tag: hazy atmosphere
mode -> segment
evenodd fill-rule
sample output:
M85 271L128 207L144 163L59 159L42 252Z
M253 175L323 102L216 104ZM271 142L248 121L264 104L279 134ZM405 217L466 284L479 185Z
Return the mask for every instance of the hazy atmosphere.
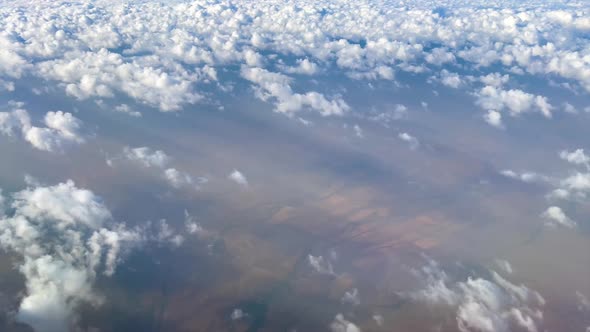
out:
M370 332L590 332L590 10L590 2L583 0L468 1L464 0L190 1L40 1L0 0L0 332L182 332L201 331Z

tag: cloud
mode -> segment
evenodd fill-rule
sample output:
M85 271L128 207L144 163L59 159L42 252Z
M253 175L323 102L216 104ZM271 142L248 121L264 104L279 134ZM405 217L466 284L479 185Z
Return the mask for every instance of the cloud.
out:
M561 189L567 191L569 197L569 194L574 194L580 197L585 197L590 190L590 173L575 172L562 180L560 182Z
M201 184L206 183L208 179L200 177L195 180L192 176L173 167L168 167L172 159L163 150L154 150L148 147L143 147L131 148L127 146L123 148L122 158L128 160L135 162L147 168L155 168L162 172L163 179L174 188L192 187L198 189ZM107 164L112 165L114 160L108 158Z
M582 312L590 312L590 301L582 292L578 291L576 291L576 298L578 302L578 310Z
M154 237L153 237L156 242L162 244L171 244L176 247L180 246L184 241L184 237L181 235L176 233L170 226L164 218L157 223L156 231Z
M342 298L340 302L348 304L355 306L360 305L359 293L357 288L355 288L351 290L346 292L345 293Z
M192 90L192 81L197 78L185 70L178 68L165 70L159 65L154 66L153 58L126 59L121 54L110 52L106 48L102 48L97 51L75 51L63 54L63 58L47 61L39 64L38 73L43 77L61 82L67 94L81 100L87 99L91 97L108 98L114 97L116 92L121 92L143 103L158 108L163 111L172 111L179 110L183 104L190 104L198 102L202 97Z
M239 320L247 316L241 309L237 308L233 310L230 316L231 319L234 320Z
M229 179L235 182L240 185L244 186L248 186L248 182L245 176L239 171L234 169L228 176L228 180Z
M126 252L139 243L141 238L139 234L113 222L111 214L99 198L90 191L77 188L72 180L52 186L27 188L11 195L9 201L10 209L4 212L0 218L0 245L4 249L15 253L22 258L18 263L19 270L26 279L26 291L16 315L16 319L31 326L38 332L60 332L69 330L70 326L75 323L75 309L79 303L100 304L102 299L92 288L97 273L101 271L106 275L112 275Z
M445 305L454 308L457 327L461 332L501 332L520 331L535 332L542 331L543 314L542 308L546 302L540 294L523 285L516 285L505 279L495 272L491 270L489 278L477 277L470 277L465 280L454 280L444 272L436 261L429 260L428 264L419 270L415 270L415 274L425 282L425 287L409 295L415 300L434 305Z
M514 273L511 265L507 260L500 259L497 259L496 258L495 263L499 269L505 273L510 274Z
M132 109L129 105L125 104L122 104L115 106L114 109L116 112L124 113L129 115L133 117L140 117L142 116L141 112L136 111Z
M276 111L287 114L291 114L301 110L306 107L319 111L321 115L325 116L332 115L341 115L350 108L342 99L338 98L330 101L321 94L314 91L303 94L295 93L291 90L290 83L291 79L283 74L271 72L265 69L257 67L243 67L241 70L241 76L247 80L258 85L260 89L258 95L260 99L265 100L272 98L276 100Z
M54 111L47 112L44 118L45 127L37 127L32 125L29 113L23 109L18 109L11 112L0 112L0 134L8 136L13 136L20 133L25 141L29 142L34 148L44 151L51 152L62 152L69 145L85 143L85 140L81 133L82 122L70 113L60 111L52 112Z
M322 256L314 256L310 254L309 256L308 254L308 261L309 265L313 268L314 271L321 274L328 274L333 275L335 274L332 265L329 261L330 260L326 259Z
M294 93L291 88L302 86L283 74L270 72L276 68L283 73L315 77L336 72L358 80L395 79L395 72L441 72L441 82L448 86L475 89L480 82L487 86L477 91L479 103L496 105L483 109L500 112L505 108L513 115L535 110L550 118L553 109L546 97L525 92L516 88L507 88L510 73L517 73L525 81L544 80L548 77L590 92L590 65L587 60L587 40L580 37L589 30L590 20L584 14L585 3L578 1L565 4L557 11L551 6L518 6L508 3L492 8L469 3L419 1L400 8L397 3L380 4L368 1L351 3L334 1L307 3L304 11L294 11L291 3L237 1L223 11L216 6L199 6L191 2L172 2L156 6L141 3L116 4L110 1L95 1L90 8L86 1L67 3L42 2L32 7L19 1L5 4L2 9L4 33L0 37L0 89L15 90L19 85L14 83L24 77L53 83L75 99L124 97L166 111L175 111L213 97L207 93L211 83L222 90L239 76L254 84L257 95L275 103L277 111L289 114L305 108L315 110L325 115L341 114L350 108L340 96L328 97L317 91ZM51 17L52 29L44 29L47 17ZM494 71L476 80L469 76ZM91 16L93 20L75 20L71 18ZM437 11L438 6L445 6L445 16Z
M503 128L502 117L501 113L497 111L491 110L489 110L484 116L484 120L489 124L495 127L499 128Z
M184 211L185 217L185 225L186 231L190 234L204 234L205 232L204 228L197 222L195 221L194 217L189 214L187 210Z
M331 322L330 326L330 330L333 332L361 332L360 328L351 322L345 319L343 315L339 313L335 317L333 321Z
M170 161L170 157L165 153L161 150L153 150L147 147L138 147L136 148L124 147L123 152L124 157L132 161L138 162L145 167L156 167L163 168L167 166Z
M444 69L440 72L440 82L444 85L448 87L456 89L460 87L463 83L463 81L460 76L456 73L449 72L448 70Z
M499 111L507 109L512 116L520 115L520 114L534 110L538 110L544 116L548 118L552 116L551 112L553 107L544 96L530 94L518 89L504 90L491 85L487 85L475 94L477 98L477 104L484 109L488 110Z
M356 124L353 127L353 129L355 133L356 136L360 138L363 138L364 136L362 128Z
M529 171L518 173L512 170L507 169L499 172L504 176L527 183L548 183L552 182L552 179L544 175Z
M418 148L420 144L417 138L405 132L398 134L399 139L408 143L410 148L410 149L414 150Z
M316 74L319 70L318 65L306 58L302 59L298 59L297 62L297 66L293 67L286 67L283 69L286 73L295 74L308 75L312 75Z
M554 227L555 226L561 226L569 228L576 228L576 223L567 216L565 214L561 208L556 206L550 206L541 216L547 220L546 225Z
M172 186L176 188L180 188L184 186L192 185L193 184L193 180L191 176L185 173L183 173L174 168L169 168L164 171L164 175L166 179L170 184Z
M570 163L577 165L584 165L588 167L590 164L590 158L589 156L585 154L584 149L577 149L571 152L567 150L565 150L561 151L559 155L561 159L562 159Z

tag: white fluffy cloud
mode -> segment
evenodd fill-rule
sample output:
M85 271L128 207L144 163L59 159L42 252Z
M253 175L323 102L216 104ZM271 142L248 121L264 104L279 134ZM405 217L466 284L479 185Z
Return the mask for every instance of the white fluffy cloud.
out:
M584 149L576 149L576 150L569 152L571 151L565 150L561 151L559 155L561 159L565 160L570 163L577 165L582 165L589 166L590 162L590 158L584 151Z
M318 273L323 274L331 274L331 275L335 274L331 262L326 258L320 255L321 256L315 256L310 254L309 256L308 254L308 262L312 269Z
M398 134L399 139L408 143L410 149L414 150L418 148L420 144L417 138L405 132Z
M170 157L165 153L161 150L153 150L148 147L140 147L134 148L128 147L124 147L123 152L124 157L132 161L137 162L141 164L145 167L155 167L164 168L168 165L170 161Z
M543 314L542 309L546 301L539 293L523 285L516 285L510 282L492 270L489 278L478 277L476 278L470 277L465 280L454 280L446 272L442 270L437 262L430 260L428 264L415 272L425 283L424 288L411 294L411 298L431 304L446 305L455 308L455 317L458 329L463 332L503 332L520 331L535 332L542 331Z
M541 215L547 220L546 224L550 226L561 226L569 228L573 228L576 227L576 223L567 216L560 207L555 206L551 206Z
M341 302L352 305L356 306L361 304L360 303L359 292L357 288L355 288L351 290L346 292L345 293L341 299Z
M525 77L544 78L550 76L590 92L590 64L588 60L588 40L584 37L590 23L584 12L588 4L581 0L561 3L558 11L550 4L521 5L504 1L501 6L491 7L483 0L465 3L447 0L435 2L422 0L409 3L391 2L385 4L368 0L349 2L246 1L210 3L201 1L171 2L155 6L145 2L121 4L101 0L70 3L41 2L29 7L22 1L6 3L1 7L0 40L0 87L15 90L14 81L26 76L55 82L70 96L80 99L125 96L164 111L173 111L207 98L200 88L213 82L222 88L226 82L218 82L239 73L258 88L259 95L271 96L279 111L290 113L308 107L324 114L340 114L348 109L347 103L338 96L328 98L322 93L312 91L294 92L286 74L317 76L335 69L355 79L394 79L397 71L424 72L444 70L440 82L453 88L467 84L462 73L452 73L450 69L477 74L494 69L494 73L486 75L480 80L487 86L478 92L481 104L494 104L494 112L506 108L512 115L536 109L546 116L551 116L552 107L545 97L528 93L514 87L502 88L509 83L509 72ZM444 16L436 10L439 6L447 9Z
M527 112L535 110L539 111L544 116L548 118L552 116L551 112L553 107L544 96L536 95L531 94L518 89L503 90L494 86L488 85L481 89L476 95L478 104L483 108L487 110L497 111L508 110L510 115L515 116Z
M85 140L81 133L82 122L70 113L59 111L46 113L44 120L46 127L37 127L32 125L29 113L23 109L18 109L11 112L0 112L0 134L12 136L18 133L35 148L41 150L51 152L62 152L67 145L78 144L84 143Z
M123 150L122 158L139 164L147 168L154 168L161 172L162 178L168 182L172 187L177 188L190 187L198 189L201 184L205 183L207 179L199 177L196 180L189 174L172 167L168 167L172 160L163 150L154 150L148 147L138 147L134 148L128 147L124 147ZM113 159L108 159L107 162L109 165L113 165Z
M503 126L502 120L502 116L500 112L493 110L488 110L488 111L484 116L484 120L489 124L493 126L498 128L502 128Z
M93 289L93 283L97 272L112 275L124 252L140 242L139 234L113 222L109 211L98 197L90 191L77 188L71 180L54 186L28 188L12 195L9 200L11 209L0 215L0 244L3 249L14 252L21 257L18 270L24 275L26 282L26 292L20 304L16 318L21 321L30 325L38 332L66 332L75 321L74 308L81 302L100 303L101 298Z
M330 330L333 332L361 332L360 328L353 323L345 319L343 315L339 313L335 317L333 321L331 322L330 326Z
M260 88L258 95L263 101L272 98L276 100L276 110L283 113L290 114L307 107L316 110L325 116L332 115L341 115L350 108L342 99L338 97L333 100L326 99L324 95L313 91L302 94L293 92L289 84L291 79L284 75L279 73L274 73L262 68L256 67L243 67L241 71L242 77L258 85Z
M234 169L228 176L228 179L235 182L236 183L243 186L248 186L248 182L244 174L239 171Z

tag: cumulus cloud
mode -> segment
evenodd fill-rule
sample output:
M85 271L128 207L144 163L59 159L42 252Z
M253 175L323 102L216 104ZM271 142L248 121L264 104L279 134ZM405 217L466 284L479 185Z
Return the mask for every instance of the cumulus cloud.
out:
M512 274L513 273L513 269L510 263L506 260L500 259L496 259L495 262L496 265L499 269L505 273L510 274Z
M461 332L502 332L519 331L536 332L542 330L543 314L542 309L546 301L539 293L523 285L516 285L505 279L494 271L490 271L490 277L470 277L465 280L454 280L443 270L437 262L429 259L429 263L414 273L423 280L425 284L424 288L409 295L413 299L431 304L451 306L454 310L457 327Z
M527 112L535 110L539 111L544 116L548 118L552 116L551 112L553 107L544 96L530 94L521 90L517 89L504 90L494 86L488 85L481 89L476 95L478 105L487 110L500 111L507 109L510 115L515 116Z
M147 147L138 147L136 148L124 147L123 152L124 157L128 159L139 163L146 167L156 167L163 168L167 166L170 161L170 157L165 153L161 150L153 150Z
M272 98L276 100L276 111L287 114L299 111L306 107L319 111L323 116L334 115L341 115L350 108L342 99L338 97L333 100L326 99L324 95L314 91L302 94L293 92L290 86L291 78L279 73L274 73L262 68L256 67L242 67L241 74L243 78L256 84L260 89L257 94L263 101Z
M503 128L502 117L501 113L497 111L493 110L488 110L488 111L484 116L484 120L489 124L495 127L499 128Z
M239 320L247 316L248 315L244 313L242 309L238 308L237 308L233 310L230 316L231 319L234 320Z
M449 72L448 70L444 69L443 69L440 74L440 82L444 85L448 87L456 89L460 87L463 83L463 81L461 77L456 73Z
M193 184L193 180L191 176L185 173L183 173L174 168L169 168L164 171L164 175L166 179L170 184L171 185L176 188L180 188L184 186L192 185Z
M81 133L82 122L70 113L60 111L52 112L54 111L47 112L44 118L45 127L41 127L33 126L29 113L23 109L18 109L11 112L0 112L0 134L8 136L13 136L19 134L35 148L43 151L54 152L62 152L66 146L84 143L85 139Z
M63 54L63 58L47 61L39 64L38 68L39 74L46 78L61 82L67 94L79 99L87 99L91 97L109 98L114 97L116 92L123 93L139 101L152 106L157 107L163 111L172 111L180 109L181 105L198 102L202 97L192 89L192 80L197 79L188 72L179 68L172 70L164 70L159 64L156 68L150 63L155 58L138 59L134 60L125 58L120 54L111 52L104 48L97 51L75 51Z
M235 182L236 183L243 186L248 186L248 182L245 176L239 171L235 169L228 175L228 179Z
M418 148L420 144L417 138L405 132L398 134L399 139L408 143L410 149L414 150Z
M185 225L186 231L190 234L203 234L205 231L203 227L196 221L194 217L189 214L187 210L184 211L185 217Z
M124 147L123 150L122 158L139 164L147 168L154 168L160 170L164 180L175 188L192 187L198 189L201 184L205 183L207 179L200 177L195 179L190 175L177 169L172 167L168 167L172 160L163 150L154 150L148 147L138 147L134 148L128 147ZM112 165L114 160L108 158L107 164Z
M308 254L308 262L312 269L318 273L323 274L328 274L333 275L335 274L332 265L328 259L323 257L324 256L315 256L310 254L309 256Z
M10 210L4 212L0 218L0 244L3 249L11 251L22 257L18 265L19 271L24 275L26 283L26 292L20 304L16 317L20 321L30 325L38 332L66 332L75 321L75 307L82 302L97 304L101 303L101 298L92 287L97 273L112 275L127 250L138 244L141 238L139 234L113 222L109 211L98 197L90 191L76 187L72 180L52 186L28 188L12 194L9 200Z
M316 74L319 70L318 65L306 58L303 59L298 59L297 61L297 65L293 67L286 67L285 66L284 71L291 74L312 75Z
M330 330L333 332L361 332L360 328L353 323L345 319L343 315L339 313L335 317L333 321L331 322L330 326Z
M22 2L8 3L1 9L3 17L0 41L0 89L15 90L15 82L25 76L57 83L69 96L77 99L126 97L164 111L173 111L209 98L200 88L213 82L222 89L239 75L256 86L258 96L274 101L277 111L292 113L304 108L314 109L325 115L340 114L350 108L340 97L327 97L318 91L294 92L292 81L283 74L316 76L334 69L354 79L372 80L381 79L393 80L397 71L420 72L440 72L441 83L451 87L458 87L477 82L468 76L494 70L478 80L486 86L477 92L480 105L495 105L483 109L500 112L505 108L513 115L535 110L549 118L553 108L546 97L525 92L516 88L507 88L510 72L526 78L554 77L566 84L590 91L590 65L587 60L587 40L581 37L589 30L590 20L584 14L584 1L571 1L556 10L550 6L520 6L506 2L497 7L481 6L485 1L458 3L454 1L417 1L400 6L395 2L384 4L370 1L305 3L305 10L297 10L299 3L238 1L229 6L222 3L203 5L198 2L174 2L153 6L142 3L119 4L104 0L91 2L59 3L42 2L34 6L24 6ZM440 6L448 9L443 16L436 10ZM51 29L45 29L47 17L51 17ZM285 74L270 72L274 68ZM453 73L460 66L462 73Z
M356 123L353 127L355 134L358 138L363 138L364 136L362 128L358 125Z
M347 292L346 291L341 300L342 303L350 304L355 306L360 305L360 301L358 289L356 288L355 288Z
M555 206L550 206L541 216L547 220L546 225L551 226L561 226L569 228L573 228L576 227L576 223L567 216L560 207Z
M590 158L584 151L584 149L576 149L576 150L569 152L571 151L565 150L561 151L559 155L561 159L562 159L570 163L577 165L584 165L588 167L590 166Z

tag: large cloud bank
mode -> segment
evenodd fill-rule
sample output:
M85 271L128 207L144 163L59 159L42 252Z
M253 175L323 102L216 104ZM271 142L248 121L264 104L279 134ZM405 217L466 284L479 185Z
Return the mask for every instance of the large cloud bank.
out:
M452 88L465 87L471 91L477 104L488 113L482 117L492 125L502 126L502 114L513 116L535 111L549 118L556 108L548 97L524 90L521 85L511 84L513 78L539 77L552 79L559 86L582 93L590 92L590 54L587 35L590 30L590 19L587 2L529 1L525 2L499 1L414 1L410 3L395 0L386 3L371 1L177 1L169 3L138 2L121 4L105 1L67 3L46 1L32 6L19 2L4 2L0 11L0 86L11 91L19 79L32 77L54 82L70 96L77 99L127 97L165 111L177 111L185 105L212 98L205 86L218 87L220 91L230 91L237 80L252 84L257 97L275 104L275 110L289 114L304 109L315 110L324 115L340 115L351 108L339 91L323 86L323 91L313 91L306 87L295 89L293 82L302 77L324 78L332 73L345 73L350 79L375 80L394 80L399 71L430 74L435 81Z

